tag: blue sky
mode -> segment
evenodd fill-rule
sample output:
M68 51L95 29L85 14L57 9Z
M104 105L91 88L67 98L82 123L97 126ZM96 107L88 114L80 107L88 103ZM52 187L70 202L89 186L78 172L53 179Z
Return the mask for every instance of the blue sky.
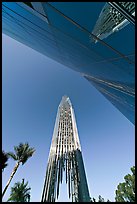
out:
M11 187L17 181L21 181L22 177L29 181L31 189L31 201L39 202L41 199L48 156L56 117L57 109L63 95L68 95L73 105L80 139L90 195L96 198L100 195L106 199L114 201L116 186L123 181L123 177L130 172L130 168L135 164L135 132L134 125L129 121L86 80L78 73L52 60L24 45L3 34L2 37L2 146L3 150L7 152L13 150L13 147L21 142L29 142L30 146L34 147L36 151L34 155L24 166L20 166L11 183L4 197L3 201L7 200L9 196ZM3 171L3 176L2 189L6 184L13 168L16 163L10 159L8 163L8 167ZM64 184L61 188L62 191L58 201L67 201L66 188Z

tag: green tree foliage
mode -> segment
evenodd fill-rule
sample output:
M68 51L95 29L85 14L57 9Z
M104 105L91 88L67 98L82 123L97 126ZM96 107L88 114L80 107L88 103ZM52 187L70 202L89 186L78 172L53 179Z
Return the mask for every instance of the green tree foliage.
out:
M98 197L98 201L94 198L91 199L91 203L92 202L112 202L108 200L106 201L104 199L100 194Z
M4 171L5 167L7 167L8 164L7 163L9 156L8 158L8 154L3 151L2 152L2 158L1 163L2 167L2 171Z
M18 168L21 162L23 166L23 164L25 164L28 159L32 156L35 151L35 149L30 147L28 143L22 144L24 143L20 143L18 146L14 146L14 149L15 153L11 152L8 153L9 156L16 161L17 161L17 162L14 168L8 181L6 185L2 194L2 198L3 197L12 179Z
M124 177L125 181L125 182L119 184L117 187L115 200L117 201L115 202L135 202L135 166L131 167L131 169L132 175L129 174Z
M13 187L11 187L11 191L10 196L8 200L8 201L15 202L30 202L30 192L31 188L26 186L28 185L28 182L24 183L24 179L23 178L21 183L19 182L15 183Z
M103 200L105 199L100 196L102 195L99 195L99 199L98 202L106 202Z

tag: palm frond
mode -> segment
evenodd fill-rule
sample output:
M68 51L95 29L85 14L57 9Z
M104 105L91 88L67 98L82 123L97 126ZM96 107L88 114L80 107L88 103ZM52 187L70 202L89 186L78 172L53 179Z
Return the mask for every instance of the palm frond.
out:
M20 143L18 146L14 146L14 148L15 154L11 152L8 153L9 156L15 160L17 160L21 162L22 164L22 165L32 156L35 151L35 149L30 147L28 143L26 142L27 143L22 144L24 143Z
M17 160L17 156L12 152L8 152L7 155L12 158L12 159Z
M33 148L27 147L24 152L24 153L21 158L20 161L21 159L22 165L31 157L32 157L33 153L34 155L35 149Z
M23 152L23 143L21 143L17 146L14 146L14 149L16 154L18 158L19 161L21 156L22 156Z
M30 192L31 188L26 186L28 185L28 181L25 183L24 184L24 180L23 178L21 184L20 182L16 182L12 188L11 189L11 193L9 198L8 201L15 202L30 202Z

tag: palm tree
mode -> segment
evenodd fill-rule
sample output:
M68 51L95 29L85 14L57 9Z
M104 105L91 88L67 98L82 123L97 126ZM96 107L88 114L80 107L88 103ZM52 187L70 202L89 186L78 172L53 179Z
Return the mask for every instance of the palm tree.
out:
M30 202L30 192L31 188L29 187L27 187L28 184L28 180L25 184L24 181L24 179L22 179L22 183L19 182L15 183L13 187L11 187L11 193L9 198L8 201L15 202Z
M4 168L9 164L5 163L8 161L8 154L3 151L2 152L2 162L1 160L2 167L2 171L4 171Z
M14 168L8 181L3 191L2 196L3 197L12 179L18 168L21 162L22 164L22 165L32 156L35 151L35 149L34 148L30 148L28 143L22 144L24 143L20 143L18 146L14 146L15 154L13 152L9 152L8 155L16 161L17 161L17 162Z

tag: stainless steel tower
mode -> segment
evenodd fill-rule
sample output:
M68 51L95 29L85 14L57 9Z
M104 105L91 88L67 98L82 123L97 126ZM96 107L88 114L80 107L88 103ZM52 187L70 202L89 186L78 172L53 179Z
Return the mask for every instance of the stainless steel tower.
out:
M58 109L54 131L50 150L48 162L46 171L46 175L43 192L41 202L55 202L56 198L58 199L59 193L59 186L62 182L63 176L63 172L65 171L66 182L68 185L68 189L69 199L71 196L73 202L90 202L90 198L89 193L84 167L81 150L78 134L75 118L74 112L70 101L67 96L63 96L60 104Z

